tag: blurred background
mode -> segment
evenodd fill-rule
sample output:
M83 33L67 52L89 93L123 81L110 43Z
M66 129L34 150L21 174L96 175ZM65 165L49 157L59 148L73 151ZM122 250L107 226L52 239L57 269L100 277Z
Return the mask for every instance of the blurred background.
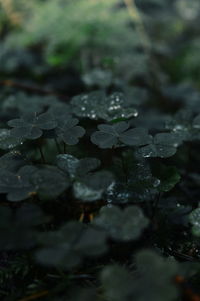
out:
M45 88L72 96L86 90L101 89L124 86L137 85L144 87L149 86L161 86L180 85L184 87L192 86L198 89L200 84L200 0L27 0L0 0L0 81L14 80L24 84L30 84L34 83Z

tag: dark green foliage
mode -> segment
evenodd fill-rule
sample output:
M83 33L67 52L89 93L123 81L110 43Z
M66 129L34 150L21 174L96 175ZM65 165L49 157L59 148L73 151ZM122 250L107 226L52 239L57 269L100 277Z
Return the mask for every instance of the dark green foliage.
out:
M11 132L11 130L7 129L0 129L0 149L5 150L7 150L12 149L21 144L23 144L23 139L21 139L12 135Z
M89 256L98 256L105 252L107 248L106 245L106 233L103 232L91 227L87 228L89 227L77 222L69 222L68 224L64 225L57 231L41 234L39 237L39 241L44 245L41 250L36 253L36 259L43 264L48 266L52 266L70 269L80 264L83 258Z
M0 157L0 167L2 171L5 170L5 171L16 172L18 171L20 167L24 166L26 163L25 159L20 152L16 151L12 151L5 154Z
M4 250L28 249L36 244L37 233L34 228L39 225L43 224L47 220L40 208L35 205L31 204L25 204L18 209L14 211L7 207L1 207L0 214L1 219L0 226L1 239L0 246L0 250Z
M137 239L140 235L142 231L148 224L148 220L144 217L142 212L138 206L132 206L126 207L125 211L121 211L118 207L112 206L114 207L103 207L101 208L99 216L94 220L94 224L106 230L113 239L123 241L127 241Z
M157 164L155 172L157 177L159 178L160 182L158 189L159 191L164 192L170 191L176 184L180 181L181 177L176 168L177 167L171 166L166 166L162 164Z
M200 5L198 0L42 0L27 1L23 0L0 0L0 177L0 299L7 301L25 301L41 299L47 301L195 301L200 299L200 177L199 173L200 159L200 61L199 57Z
M78 159L71 155L64 154L62 155L58 155L56 162L59 168L68 173L73 183L73 189L75 197L84 201L92 201L97 200L101 198L103 193L113 181L113 177L111 173L107 171L93 171L98 168L101 164L100 160L93 158L88 158Z
M65 191L70 185L70 181L68 175L65 174L54 166L50 166L46 165L45 167L42 167L36 170L31 176L31 182L36 188L36 190L40 199L48 200L49 199L55 199Z
M122 144L133 146L140 146L148 144L151 140L151 136L148 135L148 131L145 129L141 128L129 129L129 124L126 122L120 122L113 124L115 125L110 125L104 124L98 125L98 127L99 131L93 133L91 137L91 141L95 144L96 144L101 148L110 148L118 146L119 146L120 141Z
M28 198L33 194L34 194L36 189L34 185L31 183L30 178L32 174L37 170L34 166L25 166L21 168L20 168L18 172L17 173L13 173L2 169L0 173L0 179L1 177L0 184L0 193L7 193L7 199L10 201L20 201Z
M32 140L37 139L42 136L43 133L42 130L49 130L54 129L57 125L56 121L53 118L49 113L45 113L38 115L37 114L37 113L32 112L30 113L25 115L22 117L23 118L10 120L8 123L9 126L14 128L10 131L11 136L23 139L30 139Z
M79 122L78 119L69 117L67 120L64 120L59 123L58 122L58 126L56 129L56 133L59 138L65 143L69 145L74 145L78 143L80 138L85 134L85 131L83 127L79 126L77 126L78 122Z
M95 91L88 94L84 94L77 96L73 97L71 101L73 113L79 117L94 119L102 119L107 121L111 121L118 118L123 118L127 119L128 118L135 117L139 114L135 108L135 103L129 100L123 93L115 92L111 96L107 96L104 91Z
M99 160L95 158L86 158L80 159L80 160L71 155L66 154L62 154L57 156L57 160L56 162L58 167L69 174L72 179L76 179L80 177L84 177L86 175L90 172L96 169L100 166L101 163L100 160Z
M181 137L177 134L173 133L159 133L154 136L153 141L153 142L139 149L139 154L140 154L144 157L157 157L166 158L172 156L176 153L178 147L182 141Z
M140 300L144 301L148 299L152 301L154 300L158 301L163 300L173 300L177 297L178 293L177 288L173 284L171 280L173 276L175 276L178 270L177 264L172 260L165 260L155 253L149 250L145 250L137 254L135 259L136 269L133 274L130 273L123 267L115 265L116 266L109 266L105 268L101 275L103 285L107 299L111 301L118 300Z

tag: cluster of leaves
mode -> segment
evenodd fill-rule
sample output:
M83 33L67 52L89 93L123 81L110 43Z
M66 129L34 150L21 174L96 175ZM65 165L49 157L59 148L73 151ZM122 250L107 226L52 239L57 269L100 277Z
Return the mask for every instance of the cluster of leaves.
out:
M194 0L142 0L130 1L80 0L0 1L0 18L4 11L0 32L3 38L0 53L2 87L0 95L0 224L0 281L1 286L0 295L5 301L32 300L42 297L46 300L93 301L149 301L199 300L200 252L199 164L200 128L200 93L198 87L198 63L192 65L192 57L198 46L198 28L199 4ZM84 84L80 94L77 81L72 97L60 94L60 78L51 65L63 66L65 87L66 76L73 77L64 68L71 58L73 67L82 64L82 77ZM4 76L10 74L13 80L4 80ZM10 60L12 53L20 55ZM49 80L55 71L53 81Z
M145 115L129 114L124 118L115 112L114 119L107 119L108 106L104 105L104 115L98 116L98 101L95 109L97 113L95 119L89 114L94 108L89 100L98 97L100 92L87 94L88 106L85 106L85 96L75 96L67 105L56 98L36 97L20 94L6 96L1 103L2 124L0 139L0 190L2 202L0 209L1 220L0 229L1 242L0 247L2 252L23 252L29 259L31 266L26 269L28 278L34 269L51 269L54 276L65 283L63 276L69 274L70 285L79 278L75 275L84 269L88 270L88 277L92 279L97 277L104 287L101 296L107 300L145 300L147 296L143 286L147 287L150 300L173 300L178 294L178 288L173 282L178 274L185 275L185 267L173 260L168 262L161 255L162 249L169 254L168 237L158 240L163 230L176 232L178 227L185 227L190 231L190 224L195 235L199 236L200 223L199 212L194 203L190 204L183 196L181 177L185 177L184 169L179 167L183 160L182 155L187 156L187 144L197 143L200 138L199 115L191 110L187 120L182 108L172 117L163 115L162 125L151 124L147 127ZM98 300L96 288L85 292L86 300L90 300L90 295ZM131 264L131 259L135 251L135 242L146 249L139 252ZM122 92L107 96L104 91L103 97L117 100L121 97L125 97ZM61 295L67 296L65 289L56 287ZM163 223L164 218L166 224L155 230L156 223ZM125 255L126 269L119 264ZM179 196L179 201L172 200L173 192ZM191 180L198 182L197 174L193 173ZM48 286L50 279L43 279L43 286ZM74 300L76 294L71 292L70 300ZM155 268L155 280L150 276ZM99 104L103 113L103 101ZM129 110L135 112L135 108L131 106ZM52 290L47 294L58 294ZM178 164L173 163L176 155ZM24 104L27 100L27 105L21 106L21 100ZM198 264L195 268L195 273L198 273ZM29 293L28 287L22 293ZM167 224L168 219L172 222L171 226ZM79 115L81 111L85 112L83 116ZM115 263L110 265L111 258ZM123 107L128 108L125 101ZM184 111L188 111L186 103ZM14 111L15 118L11 119ZM122 250L119 255L117 249ZM39 283L35 289L39 290ZM98 262L102 262L100 268Z

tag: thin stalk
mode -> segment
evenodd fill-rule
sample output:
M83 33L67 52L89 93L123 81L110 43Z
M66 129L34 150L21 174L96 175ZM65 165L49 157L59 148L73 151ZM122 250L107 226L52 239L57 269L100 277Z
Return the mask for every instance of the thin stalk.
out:
M63 150L65 154L66 152L66 144L67 143L63 142Z
M59 144L56 137L55 139L54 137L54 139L58 153L61 153L61 150Z
M29 301L41 298L42 297L46 296L50 293L49 292L48 290L44 290L39 292L38 292L31 295L25 297L19 300L20 301Z
M39 150L42 162L45 164L46 162L43 151L41 146L37 147L39 148Z
M156 215L157 211L157 210L161 197L161 192L159 192L156 200L153 207L152 219L153 221Z

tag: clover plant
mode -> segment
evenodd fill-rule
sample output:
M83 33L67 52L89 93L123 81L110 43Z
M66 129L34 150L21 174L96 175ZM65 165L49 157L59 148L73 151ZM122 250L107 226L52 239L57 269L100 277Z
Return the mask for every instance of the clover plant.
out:
M18 118L7 120L0 131L1 135L0 144L1 151L0 164L0 189L2 204L0 212L1 216L1 252L20 252L32 258L26 274L31 274L35 268L45 271L51 269L54 277L64 283L68 279L68 294L63 287L57 288L60 293L73 299L76 295L75 291L71 290L70 285L76 285L76 279L98 279L103 289L99 296L109 301L146 300L147 294L143 287L148 288L148 299L153 300L176 300L179 290L175 283L176 277L183 277L184 268L176 262L178 254L186 251L177 251L178 243L184 245L184 239L180 237L180 242L176 242L169 248L170 231L178 231L178 227L185 227L195 235L199 236L198 208L188 206L183 194L188 193L180 183L185 176L182 161L187 160L189 143L198 143L199 115L190 113L187 128L187 135L176 125L186 122L181 112L167 121L163 118L163 126L149 123L147 128L145 116L140 115L139 127L133 108L129 107L133 114L125 116L123 121L119 115L113 115L114 119L98 117L98 109L95 118L90 118L91 106L82 106L76 97L67 106L56 98L37 112L19 112ZM93 291L89 288L84 292L86 300L90 300L90 296L98 301L98 283ZM116 94L107 96L105 92L101 94L101 110L107 112L106 99L116 99ZM190 177L191 185L198 182L198 177L194 172ZM95 92L87 95L89 102L98 93ZM81 299L78 292L85 289L81 286L77 292L77 300ZM12 112L4 106L3 115L7 109L7 117ZM78 114L77 108L83 108L84 114ZM188 132L194 133L193 139L188 138ZM173 193L177 195L177 201L172 198ZM121 265L122 258L126 266ZM107 122L102 124L102 118ZM165 258L171 255L175 258ZM127 103L123 103L128 110ZM154 278L150 275L154 271Z
M44 0L27 1L23 0L0 0L0 217L0 299L7 301L28 301L32 300L61 301L200 301L200 295L200 121L200 61L199 57L200 39L200 5L198 0Z

